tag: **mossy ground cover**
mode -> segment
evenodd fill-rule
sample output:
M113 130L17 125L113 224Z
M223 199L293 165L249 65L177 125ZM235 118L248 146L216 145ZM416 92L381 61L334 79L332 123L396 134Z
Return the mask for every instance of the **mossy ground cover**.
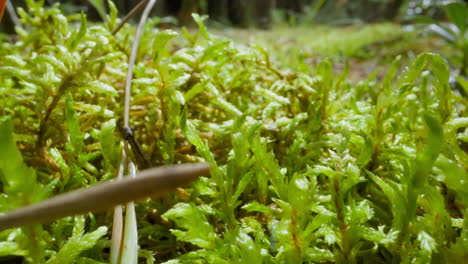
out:
M376 25L348 31L341 29L298 29L295 36L281 30L269 32L245 31L225 37L207 30L200 17L195 16L199 27L196 31L158 30L154 19L145 26L134 72L130 119L136 137L153 166L189 162L206 161L212 165L211 175L163 199L142 201L137 207L139 258L141 263L459 263L468 258L468 215L467 97L449 87L449 67L445 58L418 44L422 40L394 25ZM2 191L0 209L4 212L66 192L112 179L118 172L122 139L118 132L123 114L123 90L134 29L128 24L115 36L110 33L117 22L116 11L111 11L105 24L90 24L83 15L64 16L57 7L45 8L39 3L28 1L29 12L20 12L23 25L15 42L3 36L0 51L0 175ZM109 259L111 212L63 218L49 224L0 231L0 255L5 263L26 261L32 263L106 263ZM400 48L387 56L381 54L391 46ZM373 63L378 71L366 68L365 63ZM248 42L246 35L256 38Z

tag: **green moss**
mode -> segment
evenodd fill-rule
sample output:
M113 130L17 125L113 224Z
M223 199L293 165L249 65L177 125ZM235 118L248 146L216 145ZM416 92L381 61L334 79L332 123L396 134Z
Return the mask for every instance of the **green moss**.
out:
M195 16L201 32L183 32L182 37L173 31L159 31L149 24L145 27L134 73L130 123L143 150L154 165L205 160L213 166L211 177L201 179L185 190L161 200L140 202L136 207L141 254L149 261L172 263L368 263L413 262L424 263L463 260L468 252L466 215L468 158L461 130L466 130L467 100L448 87L449 69L441 55L427 53L419 55L402 71L400 58L385 70L386 76L373 75L351 83L347 69L338 72L333 61L324 60L316 65L304 63L286 68L294 61L303 61L298 52L291 59L263 48L265 44L248 46L212 34L204 28L201 17ZM115 36L110 34L109 25L88 25L83 17L62 15L57 7L47 9L29 0L29 13L20 12L27 29L20 29L17 43L2 42L0 66L0 114L2 122L0 173L4 195L0 202L3 212L25 204L6 202L13 197L20 197L33 186L53 195L107 180L115 175L119 157L118 120L123 112L123 85L134 28L127 25ZM33 263L67 261L107 261L108 236L103 235L112 222L106 214L91 214L81 217L63 219L49 225L2 231L0 249L2 256L18 255ZM307 45L314 53L326 56L354 56L365 46L381 38L392 39L403 34L393 25L378 25L363 28L351 35L345 30L310 31L324 37ZM36 231L40 234L33 242L28 235ZM284 43L285 48L301 46L296 43Z

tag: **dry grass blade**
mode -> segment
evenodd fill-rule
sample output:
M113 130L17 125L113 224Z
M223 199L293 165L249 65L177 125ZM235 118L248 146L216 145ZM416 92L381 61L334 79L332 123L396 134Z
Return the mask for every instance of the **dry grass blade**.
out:
M114 213L112 229L112 234L110 259L110 263L118 263L121 245L123 234L123 205L117 205L114 209ZM125 166L126 158L125 151L123 150L117 178L117 180L121 180L123 177Z
M90 212L96 212L110 209L117 205L150 197L158 198L180 186L188 184L201 176L209 174L209 165L205 163L197 163L193 164L184 164L150 169L139 172L136 178L126 177L122 180L106 182L92 186L86 189L79 190L64 194L36 204L34 204L0 216L0 230L26 225L38 223L46 223L62 217Z
M133 69L135 62L138 49L139 43L143 29L143 27L150 12L152 8L156 2L156 0L150 0L147 4L144 10L139 23L136 29L135 38L133 43L130 57L128 67L125 86L125 93L124 116L124 126L127 127L129 126L129 121L130 115L129 117L130 109L131 85L133 74ZM146 1L141 1L144 2Z
M120 206L116 207L114 213L114 223L119 225L114 231L112 238L111 257L111 263L114 264L121 262L126 263L136 263L138 258L138 249L137 226L134 205L133 201L127 204L126 208L125 229L121 227L123 222L122 215L122 207ZM116 34L121 27L139 10L143 7L145 8L141 16L140 21L136 29L135 38L133 43L127 71L125 87L124 110L124 128L130 129L129 125L130 119L131 82L133 75L133 69L144 24L145 24L151 10L156 2L156 0L142 0L123 20L111 34ZM144 156L134 138L133 139L131 149L136 153L140 153L143 158ZM124 144L122 159L122 164L127 163L126 153L128 149L128 145L126 141ZM134 178L136 169L130 161L129 166L132 178ZM150 162L148 160L145 167L149 166ZM119 255L123 258L119 262ZM121 234L123 230L125 234ZM122 241L122 236L124 240Z
M125 222L123 238L122 243L122 248L120 263L137 264L138 262L138 231L136 215L135 208L135 204L132 200L131 202L127 203L125 207L126 210L125 215ZM129 169L129 177L136 178L136 170L135 165L130 161L128 165Z

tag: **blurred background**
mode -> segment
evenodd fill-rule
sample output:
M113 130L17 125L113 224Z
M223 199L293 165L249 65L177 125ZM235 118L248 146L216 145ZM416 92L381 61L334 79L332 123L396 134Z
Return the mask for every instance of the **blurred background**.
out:
M334 63L336 67L345 69L347 64L353 65L350 75L351 79L360 80L392 62L397 56L410 60L423 52L436 52L447 58L454 75L468 76L468 39L466 34L468 26L468 0L158 0L152 12L152 24L164 29L171 28L176 29L182 27L194 28L197 24L193 21L192 13L197 13L209 17L205 22L213 33L231 38L241 43L258 45L272 52L272 57L282 66L301 71L306 71L310 65L314 65L326 57L342 63ZM57 5L66 14L85 13L89 21L105 21L109 12L109 0L41 0L47 5ZM14 41L15 24L22 25L16 14L19 7L25 8L27 2L32 0L9 0L7 10L0 25L0 33L7 33ZM142 0L112 0L122 18ZM79 21L79 17L75 15L72 20ZM139 19L138 14L132 20Z
M192 13L206 14L210 18L209 23L213 26L228 26L244 28L252 28L269 29L277 24L291 26L309 24L321 24L344 25L390 21L402 23L407 23L425 17L429 17L433 19L443 19L444 12L438 7L442 4L455 1L431 0L158 0L154 9L153 15L160 17L166 25L181 26L193 26ZM50 5L59 2L66 13L72 13L83 10L91 20L100 21L107 10L107 1L103 0L44 0ZM121 15L127 14L140 0L113 0ZM2 24L1 30L5 32L13 32L13 25L11 17L7 13ZM9 0L14 7L24 6L24 0Z

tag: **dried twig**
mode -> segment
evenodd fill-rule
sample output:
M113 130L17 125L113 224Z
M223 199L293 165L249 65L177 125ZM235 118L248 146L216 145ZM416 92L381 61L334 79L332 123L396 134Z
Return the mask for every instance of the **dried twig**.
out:
M145 6L148 1L149 0L142 0L138 5L133 8L122 20L114 29L112 32L112 35L115 35L134 15Z
M41 223L46 223L63 217L91 212L105 211L118 205L132 201L139 200L149 197L157 198L181 186L188 184L201 176L209 174L209 165L205 163L196 163L194 164L184 164L150 169L139 172L135 178L125 177L120 180L106 182L94 185L88 188L75 191L60 195L45 201L22 208L0 216L0 230L26 225Z

